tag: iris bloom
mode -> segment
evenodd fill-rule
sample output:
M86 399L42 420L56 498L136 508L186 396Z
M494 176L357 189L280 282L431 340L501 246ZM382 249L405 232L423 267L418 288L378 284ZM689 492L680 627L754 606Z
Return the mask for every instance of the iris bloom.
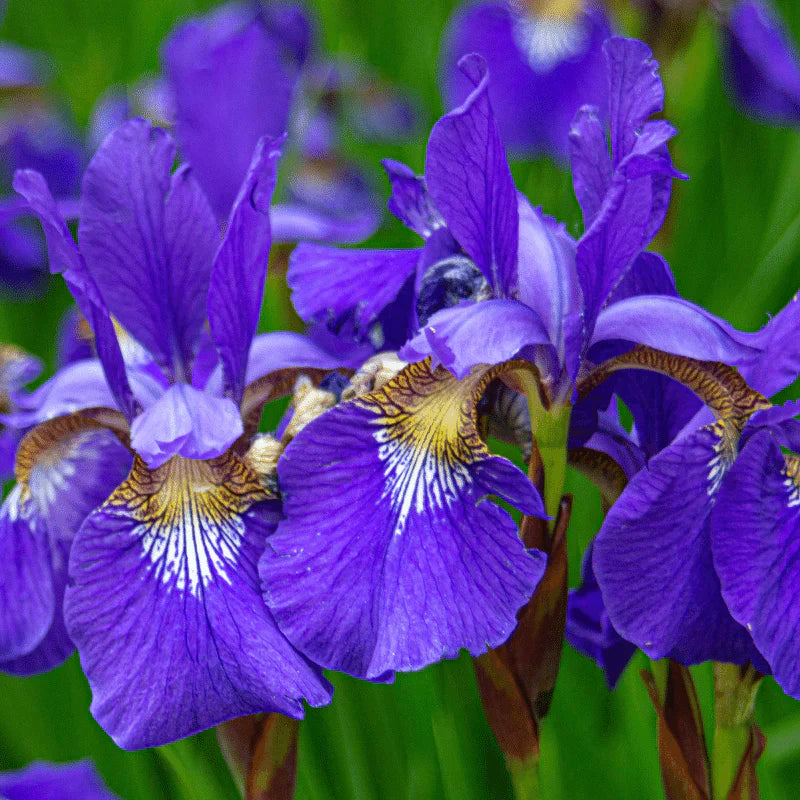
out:
M6 555L0 582L0 651L2 659L38 659L44 646L52 664L51 634L58 629L61 659L74 642L93 692L92 713L121 747L136 748L167 742L232 717L269 710L302 717L302 697L317 706L330 700L330 687L280 633L261 598L256 565L279 512L274 499L244 458L264 400L287 380L251 381L274 369L329 359L296 334L275 334L253 340L262 297L270 239L268 207L275 180L276 142L262 139L236 199L221 242L214 212L187 166L170 175L176 148L169 135L142 120L131 120L110 136L94 157L84 176L77 249L40 174L19 172L14 184L39 215L47 236L52 265L63 274L94 334L98 359L73 363L32 394L15 420L21 426L46 419L26 436L17 453L17 485L3 506L0 546Z
M22 770L0 773L0 795L6 800L83 800L117 800L117 796L113 794L106 788L91 761L87 760L68 764L52 764L44 762L34 762Z
M784 656L796 664L797 652L790 633L794 613L790 603L780 612L766 597L790 597L785 581L791 582L791 561L781 562L775 547L789 547L782 514L791 507L793 456L784 460L778 445L797 449L796 403L774 408L765 398L789 384L800 370L800 353L794 343L799 305L796 296L766 327L767 346L762 356L736 373L714 364L685 365L681 379L688 385L703 372L703 382L692 387L714 413L714 422L706 410L696 417L633 478L609 512L593 546L593 568L612 627L655 659L668 656L686 665L711 660L742 664L750 660L761 672L773 671L778 682L794 695L800 690L795 672L788 669ZM607 364L619 364L630 356L620 356Z
M472 52L483 54L492 75L489 96L504 143L510 152L519 156L549 155L564 163L568 157L568 136L572 118L583 104L597 105L605 117L607 108L606 85L603 67L602 43L612 34L610 22L599 5L585 4L580 1L555 3L520 0L516 2L467 2L458 8L449 22L443 38L440 72L442 94L446 108L453 108L466 99L474 87L457 67L460 57Z
M780 125L797 125L800 121L800 59L797 49L776 10L763 0L738 0L720 11L723 63L728 89L735 103L743 112L760 121Z
M511 388L529 390L528 402L552 416L568 413L575 381L591 367L590 352L621 340L656 345L690 356L750 362L764 349L760 334L739 334L724 322L672 294L643 294L672 284L667 265L656 255L642 252L664 217L674 171L664 144L675 131L667 122L647 119L662 108L662 86L648 49L640 42L612 38L606 45L611 103L611 155L596 109L585 109L577 116L572 133L576 192L584 210L588 230L576 245L559 224L535 210L515 191L488 96L488 77L483 59L470 55L461 64L475 87L466 102L436 123L429 139L424 180L401 165L387 164L393 187L391 210L426 240L417 250L349 251L310 245L298 247L291 266L295 304L304 317L347 314L368 331L389 307L406 316L400 323L421 328L399 355L415 362L378 390L337 407L310 424L287 449L278 469L287 515L270 541L260 567L267 601L283 631L300 650L323 665L375 679L392 669L415 669L466 647L474 654L505 640L514 628L516 609L527 600L541 573L542 553L525 553L510 519L481 498L488 494L502 496L527 513L543 513L530 484L512 464L489 455L476 430L477 405L490 380L503 376Z

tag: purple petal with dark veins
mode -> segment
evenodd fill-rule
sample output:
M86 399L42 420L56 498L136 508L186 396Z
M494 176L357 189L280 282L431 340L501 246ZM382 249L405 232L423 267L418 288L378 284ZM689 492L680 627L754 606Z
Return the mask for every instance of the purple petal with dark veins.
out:
M446 222L451 233L484 274L497 297L512 296L517 286L518 218L516 192L488 95L488 72L483 58L472 54L461 59L459 65L475 87L464 103L441 118L433 127L427 147L425 172L429 193Z
M138 410L138 403L130 387L118 341L108 311L96 285L86 266L42 176L30 169L16 172L14 179L14 189L25 198L39 218L44 230L50 259L50 271L62 274L72 294L94 333L96 349L116 404L130 420Z
M491 75L489 94L503 140L510 152L521 156L548 155L564 162L567 158L569 126L577 110L586 103L601 107L605 118L607 88L601 44L611 33L609 20L600 8L590 9L573 20L548 19L522 10L518 14L505 3L482 2L462 5L452 17L444 34L441 59L441 87L446 106L453 107L465 99L472 87L456 67L459 57L475 51L486 59Z
M207 305L210 330L219 351L223 367L227 390L235 402L239 402L242 395L249 350L257 325L263 297L271 238L269 207L276 180L276 162L280 155L281 140L262 138L258 143L249 169L232 208L224 238L214 259Z
M302 697L317 706L330 701L331 689L316 669L294 650L278 630L260 595L256 564L279 515L253 474L231 455L205 462L176 459L153 473L137 461L130 477L103 507L89 517L74 542L70 563L71 582L65 597L65 616L93 694L91 713L121 748L134 749L164 744L234 717L274 710L296 718L303 716Z
M800 57L783 21L773 7L757 0L739 0L723 12L725 16L721 28L721 52L728 91L740 110L759 121L780 125L796 125L800 120Z
M356 331L366 328L396 296L410 275L414 273L422 252L420 248L408 250L348 250L301 243L290 256L287 280L292 292L292 302L299 316L306 321L336 317L348 311L354 310Z
M611 146L614 169L629 154L636 144L643 123L651 116L663 110L664 91L657 64L648 46L639 40L612 37L603 44L609 83L609 114L611 133Z
M88 760L67 764L51 764L43 762L33 762L23 769L0 774L0 794L8 800L120 800L107 789L92 762Z
M720 584L712 562L710 520L714 498L731 460L720 423L701 429L660 452L631 481L609 512L594 544L593 567L611 623L621 636L634 643L652 658L671 657L686 665L712 660L742 664L751 659L756 666L763 663L747 631L732 618L721 596Z
M16 485L6 498L0 511L0 661L7 661L26 654L35 648L45 636L52 623L56 607L49 541L44 521L34 513L33 503L22 492L22 486Z
M46 672L60 665L75 651L75 647L66 629L62 610L64 592L68 581L67 567L69 554L69 544L61 542L51 545L52 575L53 594L55 601L54 615L48 630L36 646L24 654L8 660L0 660L0 672L21 677L26 677Z
M108 307L130 334L178 379L188 374L196 342L205 320L205 304L213 255L219 240L218 227L210 206L192 173L185 167L170 175L175 155L175 144L167 133L146 121L133 118L110 134L91 161L84 176L78 237L82 253Z
M544 515L543 502L524 475L508 462L489 454L470 421L469 412L493 371L474 374L460 384L441 370L435 379L424 364L409 366L381 390L336 407L306 426L288 447L279 464L279 478L284 497L284 516L261 559L260 570L265 598L280 627L294 645L319 664L378 681L392 670L414 670L467 648L474 656L504 641L516 625L515 613L531 594L543 573L545 558L539 551L525 551L511 517L486 498L497 494L528 514Z
M389 210L408 227L426 239L438 228L443 227L445 223L438 211L434 206L427 190L424 176L417 176L406 164L385 158L382 163L390 182L392 191L388 203Z
M51 424L46 433L32 431L22 445L20 456L23 472L16 492L27 499L20 504L20 516L26 520L28 536L45 530L49 549L49 565L54 603L52 621L45 635L35 647L12 659L0 660L0 670L18 675L28 675L49 670L63 662L75 648L65 628L62 611L62 601L67 581L67 566L72 540L87 516L103 503L128 474L132 461L129 451L108 431L76 428L68 417Z
M238 407L230 398L216 397L196 389L188 384L179 383L173 385L152 405L134 419L131 425L131 446L144 460L151 469L157 468L176 455L189 459L203 460L221 456L244 431Z
M546 328L536 312L519 301L508 299L495 299L474 303L465 303L436 312L430 319L426 327L407 343L398 353L405 361L419 361L430 355L458 378L466 376L472 367L479 364L499 364L514 357L524 349L542 345L552 348Z
M606 138L605 126L596 107L588 106L580 109L573 121L569 132L570 164L573 177L574 192L583 212L584 227L588 229L602 206L603 199L610 185L612 176L612 166Z
M732 614L750 633L755 643L771 667L775 679L787 693L795 697L800 696L800 652L798 634L800 622L796 600L800 578L798 567L798 548L800 544L800 496L796 470L790 473L778 444L768 432L760 432L747 443L725 480L712 516L712 544L714 564L722 586L722 594Z

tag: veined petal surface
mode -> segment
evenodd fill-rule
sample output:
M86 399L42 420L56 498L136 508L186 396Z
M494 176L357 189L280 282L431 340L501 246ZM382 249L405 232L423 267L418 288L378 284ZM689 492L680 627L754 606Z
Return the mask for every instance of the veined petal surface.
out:
M316 670L290 646L277 628L260 595L256 564L279 513L252 473L235 457L228 454L208 462L176 458L152 472L138 459L128 480L85 523L74 542L70 563L71 584L65 598L65 617L93 692L92 714L121 747L132 749L163 744L231 718L266 711L277 711L296 718L303 715L301 697L316 706L330 701L330 688Z
M699 430L660 452L633 478L609 512L594 544L593 567L613 628L653 658L671 657L686 665L712 660L743 664L749 659L757 664L763 663L747 631L732 618L720 593L720 583L712 562L710 520L716 493L735 455L735 439L722 421Z
M250 345L254 336L262 303L271 238L269 207L276 180L276 163L280 155L281 140L274 140L264 137L259 140L247 173L232 208L224 238L214 258L207 304L208 318L212 337L220 354L227 390L235 403L241 400Z
M43 639L52 623L56 603L55 599L49 542L46 528L42 519L34 515L34 509L29 497L23 496L23 486L17 485L12 489L0 509L0 605L0 663L28 653Z
M425 172L429 193L454 237L482 271L497 297L513 296L517 286L518 219L516 191L488 96L489 74L483 57L472 54L461 59L459 65L475 87L463 104L442 117L433 127L428 143Z
M460 384L443 369L432 374L427 363L410 365L381 389L332 409L305 427L291 443L279 463L279 481L284 497L284 518L271 538L259 566L265 598L282 631L304 654L320 664L374 680L393 670L414 670L445 657L454 657L462 647L476 655L505 641L516 625L515 612L530 596L544 571L545 555L524 549L512 518L486 498L497 495L529 514L544 516L541 498L524 475L513 464L490 454L475 430L475 403L497 370L476 371Z
M712 537L714 562L722 587L722 594L732 614L750 633L755 643L771 667L776 680L787 693L795 697L800 696L800 650L798 636L800 624L796 602L800 572L797 561L800 550L800 493L796 458L787 463L776 441L768 432L759 432L748 441L725 480L712 516Z
M89 271L98 286L108 308L124 326L162 365L179 379L188 373L197 338L205 319L205 303L213 255L219 240L217 224L206 198L188 167L170 175L177 148L168 133L139 118L127 121L107 138L90 163L83 180L78 238Z

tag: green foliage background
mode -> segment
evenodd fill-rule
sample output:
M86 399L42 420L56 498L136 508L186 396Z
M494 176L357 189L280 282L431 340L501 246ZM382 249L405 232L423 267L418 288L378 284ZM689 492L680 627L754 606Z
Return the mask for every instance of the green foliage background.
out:
M800 286L800 139L794 131L771 129L747 120L731 107L721 86L714 28L704 19L685 50L664 69L668 117L681 131L672 144L673 161L692 179L675 187L669 219L656 245L670 261L682 293L747 330L761 326ZM330 708L311 710L302 726L298 797L304 800L399 800L511 798L511 789L500 754L484 722L467 657L399 677L393 686L372 685L335 675L336 697ZM91 755L110 786L126 800L164 800L236 798L235 790L217 750L213 731L152 751L128 753L118 750L88 714L90 692L75 657L51 674L23 680L0 676L0 770L19 767L33 759L70 760ZM608 798L637 800L661 796L652 708L637 674L646 659L637 657L612 695L607 692L600 671L566 647L552 710L544 727L542 770L546 798ZM158 71L160 42L177 20L210 4L184 0L12 0L0 36L50 53L56 68L55 88L80 127L85 125L97 96L113 83L132 83L144 72ZM454 3L443 0L317 0L311 4L320 22L322 43L331 52L363 57L387 78L414 92L427 116L426 127L441 111L436 81L439 37ZM759 769L764 800L794 800L800 788L800 707L767 679L760 693L756 714L769 742ZM0 302L0 341L15 342L53 363L55 330L69 296L56 281L44 299L31 303ZM581 224L568 175L546 162L514 164L517 186L578 234ZM577 582L581 551L600 522L598 499L590 485L571 475L568 488L577 494L569 545L572 584ZM380 156L399 158L422 171L425 130L412 145L381 147L350 143L361 158L376 165ZM297 325L279 280L271 278L262 322L265 329ZM412 246L412 236L389 218L374 244ZM709 722L713 693L709 668L694 670ZM800 40L800 5L792 0L777 1L796 38ZM635 34L637 18L627 11L622 29Z

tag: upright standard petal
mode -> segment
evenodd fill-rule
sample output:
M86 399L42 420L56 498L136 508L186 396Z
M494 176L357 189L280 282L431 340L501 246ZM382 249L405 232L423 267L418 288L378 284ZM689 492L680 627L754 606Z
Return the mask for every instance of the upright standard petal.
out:
M78 238L86 263L108 307L121 323L177 380L187 375L199 333L205 320L205 304L213 255L218 243L218 226L206 199L190 171L184 168L170 176L176 149L170 135L146 121L134 118L121 126L100 147L86 171L83 182Z
M229 5L204 18L191 21L179 27L172 33L163 50L164 67L175 99L176 133L185 157L192 164L219 220L227 219L246 174L259 139L264 136L278 137L286 130L298 67L297 59L305 56L306 45L293 34L285 44L275 28L270 29L269 5L265 7L268 20L242 7Z
M714 563L722 588L723 597L732 614L747 630L771 667L775 679L788 694L800 698L800 648L797 643L800 620L796 600L800 583L798 556L800 544L800 472L797 457L786 458L768 431L758 433L749 440L725 480L712 516L712 536Z
M724 476L735 456L735 436L730 423L721 422L701 429L663 450L630 482L608 514L594 544L593 567L611 623L618 632L653 658L671 657L686 665L712 660L743 664L749 660L757 664L763 663L747 631L732 618L722 598L719 581L712 561L710 519L713 503Z
M232 209L225 235L213 262L207 306L211 334L220 354L227 390L235 402L240 402L243 390L249 350L256 328L263 297L271 239L269 207L276 180L276 165L282 141L263 138L258 142L251 164Z
M482 271L497 297L513 296L517 286L518 219L516 192L488 95L489 76L484 59L473 54L463 58L458 64L475 87L463 104L440 119L433 127L428 144L425 171L429 192L454 237Z
M280 634L259 593L257 562L277 519L277 511L255 476L235 457L230 454L205 462L177 458L152 472L138 459L128 480L87 520L74 542L70 563L71 582L65 598L65 617L93 692L92 714L121 747L133 749L166 743L235 717L272 710L301 718L303 697L316 706L330 700L330 687Z
M14 189L25 198L39 218L43 227L50 257L50 271L61 273L81 310L94 332L96 349L111 391L119 407L130 420L137 413L139 405L130 387L122 355L108 310L92 277L60 213L43 177L30 169L16 172L14 179Z
M544 516L542 500L525 476L509 462L491 455L476 431L476 402L499 369L478 370L460 383L442 369L432 374L427 363L410 365L381 389L332 409L304 428L288 447L278 466L285 518L271 537L259 567L265 598L283 632L295 646L319 664L375 680L392 670L414 670L466 648L475 655L504 642L516 625L515 612L530 596L544 571L545 555L524 548L511 517L486 498L496 494L529 515Z
M609 114L613 163L615 169L633 148L646 120L663 109L664 90L658 71L658 63L645 43L635 39L612 37L603 46L607 66L609 85Z

